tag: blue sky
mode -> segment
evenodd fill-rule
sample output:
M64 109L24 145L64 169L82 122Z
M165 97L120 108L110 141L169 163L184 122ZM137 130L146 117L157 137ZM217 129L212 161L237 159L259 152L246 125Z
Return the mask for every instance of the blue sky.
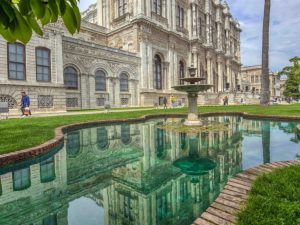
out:
M300 56L300 0L271 0L272 4L271 9L270 40L270 66L271 70L276 71L289 64L289 59L295 56ZM264 0L227 0L229 6L231 10L233 17L238 19L241 25L242 30L241 37L241 47L242 61L243 65L254 65L261 64L261 41ZM96 0L81 0L79 4L81 11L85 10L89 5L96 2Z

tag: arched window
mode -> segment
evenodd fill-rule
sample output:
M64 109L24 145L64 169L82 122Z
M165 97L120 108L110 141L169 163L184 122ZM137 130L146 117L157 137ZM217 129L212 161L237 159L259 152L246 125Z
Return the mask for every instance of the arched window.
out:
M130 131L130 125L128 124L124 124L122 125L121 126L121 140L123 144L129 144L131 140Z
M181 60L179 63L179 79L184 78L185 77L184 64ZM184 83L181 79L180 82L181 85L184 84Z
M155 55L154 62L155 60L154 76L154 82L155 80L154 87L156 89L162 89L162 63L161 58L157 55Z
M52 157L48 159L41 162L40 165L40 178L42 183L45 183L53 181L56 177L55 172L55 162L54 157Z
M78 75L76 69L73 67L69 66L64 69L64 83L66 88L69 89L78 89Z
M128 81L128 75L127 75L124 73L123 72L120 76L120 91L123 92L128 92L129 88Z
M66 148L68 156L72 158L77 156L79 154L80 150L80 133L79 131L75 131L75 132L68 133L67 136Z
M108 144L108 133L106 128L104 127L100 127L102 128L97 128L97 146L99 150L103 150L107 148Z
M106 91L106 75L104 71L100 70L98 70L95 75L95 85L96 91Z

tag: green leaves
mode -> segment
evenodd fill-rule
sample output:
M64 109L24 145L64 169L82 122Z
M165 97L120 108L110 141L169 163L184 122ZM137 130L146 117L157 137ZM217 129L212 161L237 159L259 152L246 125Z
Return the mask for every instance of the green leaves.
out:
M50 23L53 23L57 21L59 17L62 17L65 25L69 32L73 34L80 31L81 17L80 12L77 4L79 0L0 0L0 35L4 38L9 42L20 41L25 44L30 40L32 35L32 31L33 31L42 37L43 33L41 27Z
M277 74L287 76L287 80L285 86L284 95L288 97L300 98L300 92L299 88L300 80L300 59L299 57L295 57L289 60L294 65L285 67Z

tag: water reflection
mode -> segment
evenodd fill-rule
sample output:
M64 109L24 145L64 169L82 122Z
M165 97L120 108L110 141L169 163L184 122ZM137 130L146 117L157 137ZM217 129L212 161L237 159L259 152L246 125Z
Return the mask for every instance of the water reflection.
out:
M15 225L21 224L46 225L143 225L160 225L167 224L182 225L189 224L207 208L213 202L225 185L228 179L243 169L266 162L290 159L295 159L297 152L296 144L299 139L295 132L295 123L247 120L237 117L210 117L209 120L228 123L228 129L200 133L196 135L168 132L158 127L165 120L154 120L139 124L126 124L96 127L79 130L68 133L65 137L65 143L45 156L0 169L0 224ZM201 173L195 173L191 174L173 164L180 159L192 158L211 162L215 165L205 170L201 168ZM203 161L198 165L203 166Z

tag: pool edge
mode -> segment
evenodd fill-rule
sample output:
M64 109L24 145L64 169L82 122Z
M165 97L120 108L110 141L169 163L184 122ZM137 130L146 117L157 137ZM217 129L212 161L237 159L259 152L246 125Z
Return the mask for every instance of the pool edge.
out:
M274 170L295 165L300 165L300 160L293 160L291 161L285 161L270 163L251 168L244 171L236 175L228 181L223 190L218 197L210 206L206 211L202 213L200 217L195 220L192 225L203 225L226 224L231 225L237 223L238 214L244 207L253 184L258 177L264 174L273 172Z

